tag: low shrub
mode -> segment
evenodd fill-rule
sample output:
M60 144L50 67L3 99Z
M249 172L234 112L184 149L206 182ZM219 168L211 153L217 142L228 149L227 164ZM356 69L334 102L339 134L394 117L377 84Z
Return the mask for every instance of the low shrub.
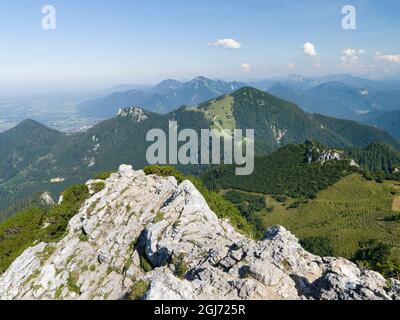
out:
M142 300L147 292L149 288L150 283L146 280L141 280L134 283L128 295L127 299L130 300L134 301L135 300Z
M329 257L334 256L334 251L329 239L325 237L308 237L310 238L305 238L300 241L300 242L304 249L318 256L325 257Z

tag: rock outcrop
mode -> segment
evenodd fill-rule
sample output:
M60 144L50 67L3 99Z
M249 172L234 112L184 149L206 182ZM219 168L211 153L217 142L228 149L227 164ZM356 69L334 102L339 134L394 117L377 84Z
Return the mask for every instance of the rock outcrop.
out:
M228 221L218 219L215 213L211 211L200 192L188 180L178 184L175 178L146 175L141 171L135 171L129 166L121 166L118 173L114 173L105 182L105 188L88 199L79 212L70 222L68 234L57 243L50 244L40 243L26 250L0 278L0 299L123 299L141 296L146 299L396 299L400 298L400 282L386 279L376 272L360 270L357 266L347 260L335 258L322 258L306 252L291 233L279 226L270 229L261 241L256 242L235 231ZM143 289L138 293L138 287Z
M50 205L54 205L55 203L54 199L53 199L51 194L47 191L44 191L40 196L40 198L41 204L46 206Z
M307 148L306 155L306 159L307 163L319 163L323 165L324 164L329 161L335 161L333 160L340 161L344 159L344 155L340 152L335 150L326 149L322 146L317 143L316 143L308 141L306 143Z
M138 122L139 123L144 121L148 118L144 111L141 108L137 107L131 107L122 109L124 108L119 109L117 116L120 118L129 118L133 120L134 122Z

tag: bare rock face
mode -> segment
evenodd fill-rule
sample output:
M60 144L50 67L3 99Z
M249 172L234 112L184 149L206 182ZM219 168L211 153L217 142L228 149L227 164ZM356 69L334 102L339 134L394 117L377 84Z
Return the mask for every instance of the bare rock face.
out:
M333 150L322 150L317 147L313 146L309 147L307 151L306 160L307 158L307 163L318 163L323 165L327 162L337 160L335 161L340 161L344 159L343 154L337 151ZM354 164L350 164L352 165L356 165L355 162Z
M55 203L54 199L53 199L51 194L50 193L46 191L41 194L40 197L41 204L46 205L54 205Z
M131 166L122 165L118 171L105 181L105 188L86 201L77 215L70 221L68 234L58 243L50 244L41 243L25 251L0 278L0 299L124 299L130 296L136 297L139 285L142 289L140 296L146 299L168 300L173 299L345 299L400 299L400 281L385 279L376 272L360 270L357 266L344 259L318 257L305 251L291 233L279 226L269 229L262 241L256 242L235 231L228 221L218 219L215 213L211 211L200 192L188 180L178 185L175 178L169 177L147 176L141 171L134 171Z
M121 118L129 118L133 120L135 122L142 122L146 120L147 120L148 117L146 115L143 110L137 107L129 107L131 108L119 109L117 116Z

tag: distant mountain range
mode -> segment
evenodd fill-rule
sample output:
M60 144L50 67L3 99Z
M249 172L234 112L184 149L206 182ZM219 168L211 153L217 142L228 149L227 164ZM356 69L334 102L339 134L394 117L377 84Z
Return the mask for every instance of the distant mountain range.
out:
M5 208L20 200L38 192L47 190L57 194L71 184L84 181L101 171L114 169L121 163L133 164L135 168L141 168L147 164L145 157L147 148L150 144L144 140L149 129L158 128L168 131L168 120L176 120L181 128L190 128L198 131L209 128L249 128L255 130L256 146L256 156L269 154L284 145L304 143L307 139L318 141L330 147L363 147L375 142L385 143L399 150L399 142L383 130L350 121L306 113L294 104L286 101L254 88L245 87L228 94L223 95L202 104L196 109L185 106L163 115L135 108L128 109L111 119L102 122L83 133L72 135L65 135L30 120L25 121L13 129L0 134L0 147L2 151L0 155L0 210ZM206 87L201 78L191 84L197 84L202 88ZM160 87L179 86L175 81ZM181 167L184 171L199 169L195 168Z
M400 139L400 110L395 110L391 111L375 111L364 115L359 117L359 121L363 123L383 129L395 137Z
M263 90L267 90L278 83L304 90L313 88L325 83L334 82L338 82L352 87L361 88L369 88L387 90L396 90L400 89L400 79L395 78L380 80L373 80L354 76L347 74L340 74L321 77L306 77L296 74L291 74L286 77L270 79L249 83L250 85Z
M250 86L270 93L281 98L298 104L304 111L363 122L370 124L370 121L366 122L366 114L379 114L379 116L386 112L400 109L400 81L396 80L376 81L352 76L346 74L329 76L317 78L308 78L294 74L284 78L277 78L248 83L240 82L228 82L199 77L187 82L183 82L172 79L165 80L153 87L121 85L107 91L114 93L81 103L77 107L78 113L85 117L100 119L108 119L114 117L120 108L135 106L140 106L152 112L164 114L183 106L197 106L203 102L234 91L243 87ZM376 120L382 125L385 130L384 122Z
M372 112L382 112L400 109L400 86L398 90L390 89L384 89L377 85L369 87L359 87L336 81L331 81L306 88L298 86L285 82L278 83L268 89L270 93L297 104L306 111L316 113L347 119L362 121L365 115ZM369 82L366 79L365 83Z
M245 83L235 82L226 82L219 80L213 80L202 77L198 77L188 82L182 82L170 79L163 81L154 87L147 90L140 90L136 89L123 92L116 92L106 97L90 100L80 104L76 107L78 111L82 116L104 119L110 118L116 115L119 109L138 105L150 111L165 114L183 105L192 106L196 106L200 103L234 91L245 86Z

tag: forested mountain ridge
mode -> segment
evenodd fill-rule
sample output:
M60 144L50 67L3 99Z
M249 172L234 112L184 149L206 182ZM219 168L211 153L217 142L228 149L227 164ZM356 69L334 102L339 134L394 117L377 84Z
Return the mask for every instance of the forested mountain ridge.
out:
M201 76L187 82L181 82L171 79L163 81L148 91L142 90L134 90L123 92L118 92L106 97L84 102L77 106L78 111L83 115L96 118L104 119L113 117L117 112L119 108L126 108L134 105L138 105L150 111L164 114L179 108L183 105L192 106L197 106L198 104L221 95L232 92L246 85L240 82L227 82L219 80L212 80Z
M8 179L42 157L46 156L51 157L51 150L57 145L62 144L69 139L60 132L49 128L33 120L26 120L15 127L5 132L0 134L0 182Z
M368 146L364 148L349 148L345 149L346 154L353 159L365 170L372 173L383 173L387 175L392 175L400 172L400 152L390 146L378 143L373 143Z
M198 109L183 107L164 115L153 113L136 108L125 109L116 117L102 122L83 133L72 135L64 135L56 131L41 126L39 131L47 134L29 134L29 139L25 140L32 122L25 122L10 131L0 134L0 142L7 140L7 155L16 154L22 144L29 140L29 145L23 149L29 151L28 156L10 171L10 159L4 158L0 173L0 210L4 209L24 198L45 190L50 191L56 196L69 185L86 180L98 172L111 170L121 163L130 163L136 168L141 168L148 164L146 160L146 151L150 143L146 142L146 134L151 129L158 128L168 132L168 121L176 120L180 129L192 128L198 132L202 129L213 128L230 128L255 129L255 142L256 155L261 156L269 154L287 144L301 144L308 140L318 141L329 147L362 147L374 142L383 142L397 149L398 141L382 130L352 122L308 114L295 105L253 88L245 87L234 92L209 101L200 105ZM198 173L198 167L179 167L187 173ZM44 145L43 150L35 147Z
M380 128L386 131L390 134L397 138L400 138L400 110L389 111L385 112L383 111L367 114L360 118L360 122L373 126Z
M222 124L229 123L230 119L234 119L237 128L253 128L255 132L257 154L268 154L283 145L291 143L300 144L308 140L318 141L330 147L365 146L373 142L381 142L399 148L398 141L382 130L352 122L304 112L296 105L254 88L247 87L238 90L231 94L209 102L199 105L198 109L203 111L207 114L211 106L214 111L207 116L212 122ZM231 105L228 109L221 111L227 103Z

